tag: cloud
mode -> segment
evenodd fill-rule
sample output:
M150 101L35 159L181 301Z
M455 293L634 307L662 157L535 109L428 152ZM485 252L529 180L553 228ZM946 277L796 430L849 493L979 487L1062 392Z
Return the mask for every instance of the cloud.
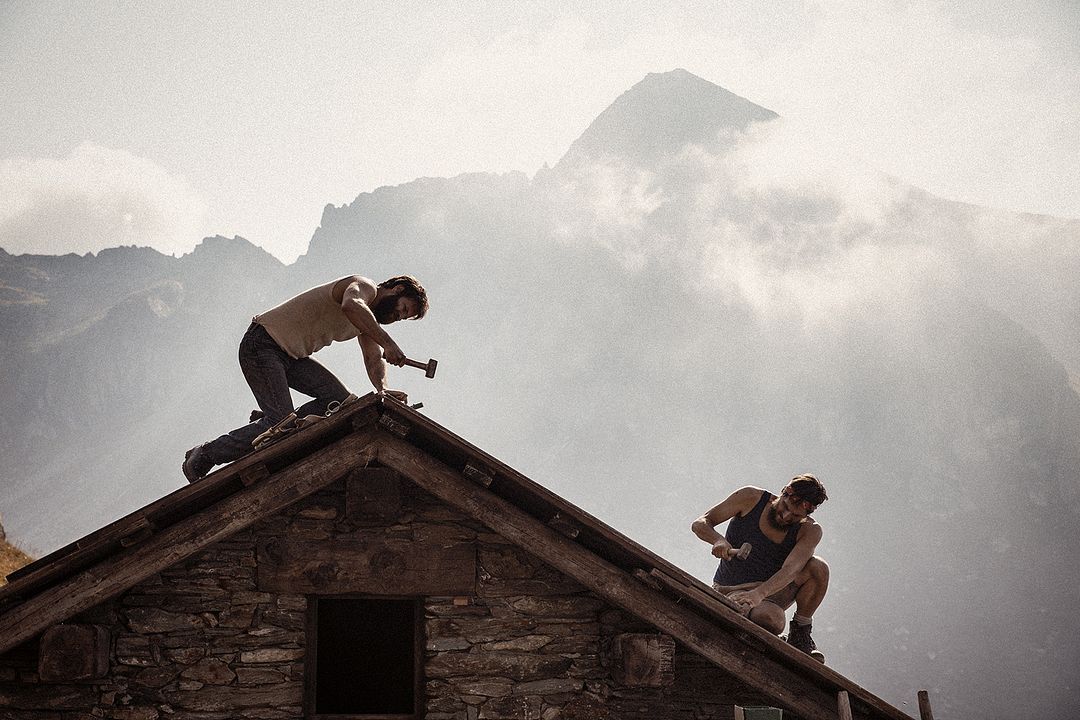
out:
M613 159L605 162L596 162L580 165L571 172L560 177L556 191L552 196L556 203L553 215L555 236L559 241L568 243L588 240L613 253L625 268L634 272L642 270L650 257L659 251L663 238L652 237L644 231L646 220L664 204L663 189L654 172L627 166Z
M1080 133L1080 87L1072 80L1080 57L1076 46L1060 43L1055 35L1019 19L1020 12L989 12L984 5L950 6L934 2L919 1L885 7L844 0L820 4L814 32L795 43L777 47L763 58L755 76L746 80L754 99L789 117L813 118L872 164L928 190L958 200L1011 209L1074 216L1078 209L1074 182L1070 182L1080 155L1077 143L1064 140Z
M121 245L151 246L165 253L180 253L191 250L206 232L207 202L181 178L174 176L151 160L123 151L85 142L64 158L10 158L0 162L0 246L12 254L30 253L51 254L84 253Z
M590 243L612 253L627 270L637 273L649 272L696 287L727 302L745 304L763 321L794 322L808 326L843 322L848 313L877 307L903 309L902 298L914 298L928 278L940 278L943 260L929 228L910 218L911 189L848 156L837 141L791 122L771 121L707 147L690 145L647 170L616 158L576 166L552 175L558 182L553 209L557 237L564 242Z

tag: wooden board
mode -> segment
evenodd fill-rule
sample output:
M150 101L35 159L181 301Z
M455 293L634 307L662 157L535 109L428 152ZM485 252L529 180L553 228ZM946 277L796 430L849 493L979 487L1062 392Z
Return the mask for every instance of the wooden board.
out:
M260 591L294 594L345 594L352 593L386 595L474 595L476 591L476 551L473 543L460 543L448 546L405 540L337 538L323 541L295 541L274 539L258 543L258 583Z

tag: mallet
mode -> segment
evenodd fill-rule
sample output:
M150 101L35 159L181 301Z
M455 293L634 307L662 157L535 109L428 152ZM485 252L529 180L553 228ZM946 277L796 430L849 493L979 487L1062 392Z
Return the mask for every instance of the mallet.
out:
M744 542L741 546L730 559L733 560L745 560L749 555L752 549L752 545L748 542Z
M434 378L437 367L437 362L435 359L431 359L426 363L424 363L406 358L404 362L407 365L425 370L425 376L428 378Z

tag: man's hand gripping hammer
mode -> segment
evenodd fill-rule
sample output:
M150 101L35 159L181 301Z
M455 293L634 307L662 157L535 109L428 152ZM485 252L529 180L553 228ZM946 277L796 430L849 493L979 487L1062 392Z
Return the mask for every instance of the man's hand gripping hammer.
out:
M745 542L737 549L733 547L731 549L731 554L728 560L745 560L749 555L752 549L750 542Z

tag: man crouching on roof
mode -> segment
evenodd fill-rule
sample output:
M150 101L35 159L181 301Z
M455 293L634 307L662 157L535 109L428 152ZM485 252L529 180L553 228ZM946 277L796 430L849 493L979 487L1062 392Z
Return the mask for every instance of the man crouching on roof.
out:
M398 276L376 285L371 279L353 275L312 288L253 318L239 346L239 361L241 369L262 413L261 418L188 451L181 469L190 483L201 479L216 465L231 462L252 451L254 440L293 412L290 387L313 398L296 411L297 416L323 415L333 402L341 403L350 397L349 391L334 375L309 356L336 341L358 340L368 376L376 391L407 401L405 393L386 388L386 363L402 366L406 355L381 326L401 320L423 318L428 308L426 291L414 277Z
M813 475L798 475L776 496L765 490L750 486L741 488L692 523L694 535L712 545L712 555L721 559L712 586L739 605L750 620L779 636L785 625L785 610L794 603L796 607L787 638L789 644L823 662L824 658L811 637L812 617L826 594L829 580L829 567L814 551L822 537L822 527L809 516L827 497L824 487ZM737 559L738 549L747 541L753 549L745 559ZM716 526L729 520L725 537L716 532Z

